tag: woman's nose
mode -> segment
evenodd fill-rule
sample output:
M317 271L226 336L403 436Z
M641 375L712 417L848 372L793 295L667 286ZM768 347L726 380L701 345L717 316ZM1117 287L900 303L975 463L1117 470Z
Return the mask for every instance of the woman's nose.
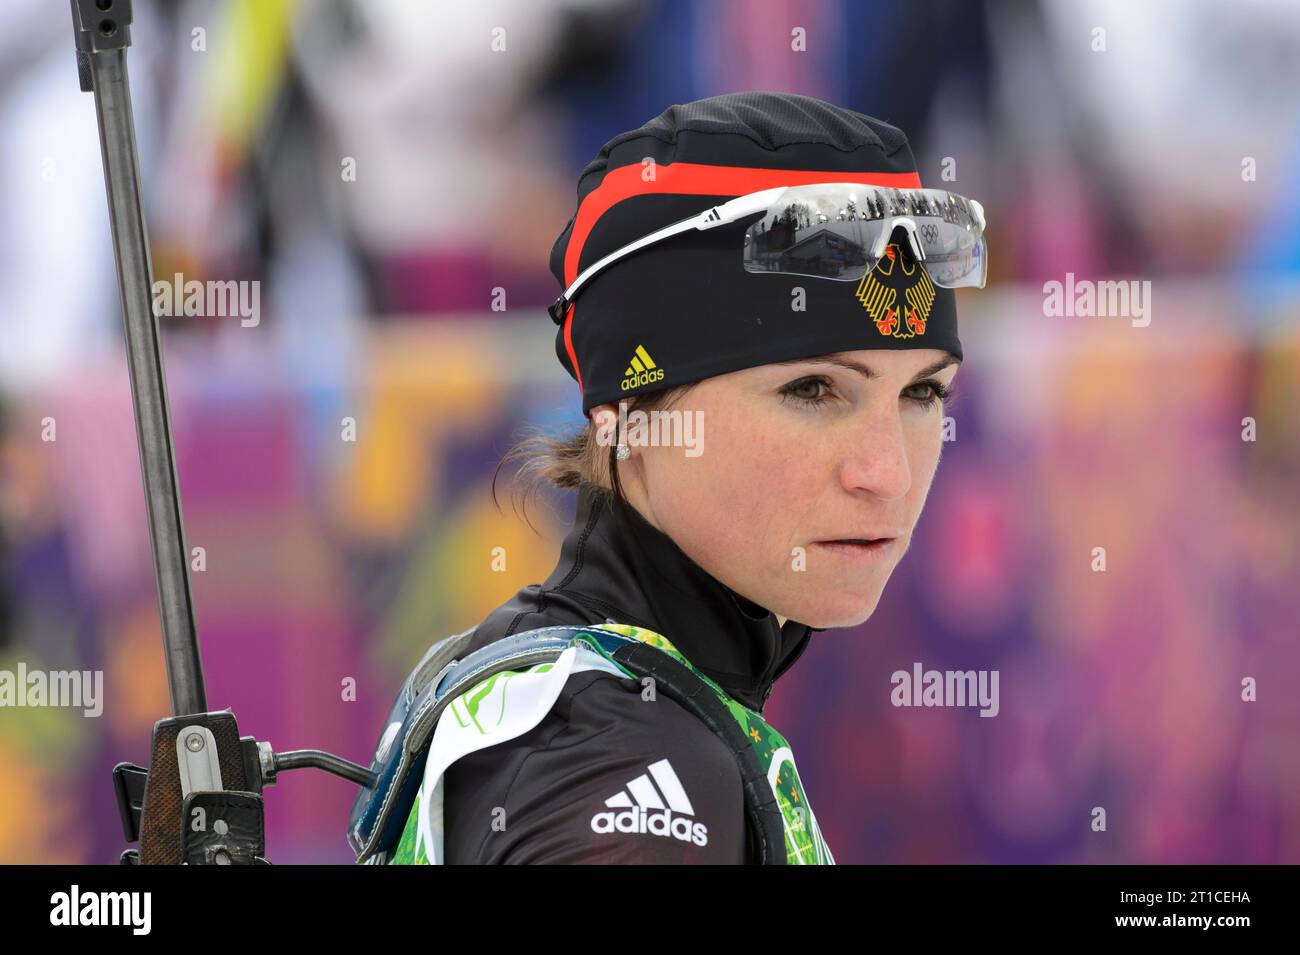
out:
M853 492L866 491L883 499L897 499L905 497L911 487L912 477L901 417L897 411L872 410L857 426L849 430L842 458L841 479L845 489Z

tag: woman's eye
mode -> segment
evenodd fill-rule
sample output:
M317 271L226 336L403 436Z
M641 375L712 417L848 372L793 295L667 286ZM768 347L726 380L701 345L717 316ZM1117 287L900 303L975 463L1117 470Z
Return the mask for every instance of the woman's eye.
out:
M951 389L938 381L932 379L912 384L904 390L904 396L915 403L926 408L936 405L942 401L947 401L951 396Z
M789 384L780 389L783 399L790 398L802 405L809 406L821 405L826 402L828 395L821 389L828 389L830 384L829 380L823 377L810 377Z
M792 382L781 389L782 401L790 400L801 406L812 407L824 405L834 397L831 380L824 376L813 376ZM910 384L902 393L903 398L922 408L928 409L951 398L951 388L934 379L927 380Z

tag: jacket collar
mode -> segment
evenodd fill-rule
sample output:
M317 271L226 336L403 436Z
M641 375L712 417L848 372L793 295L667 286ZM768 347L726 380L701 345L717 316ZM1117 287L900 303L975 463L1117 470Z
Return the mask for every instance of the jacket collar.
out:
M791 620L780 627L775 615L725 586L688 557L673 540L645 520L635 508L618 500L610 491L588 483L579 486L574 524L562 544L559 563L543 586L544 591L558 591L607 618L652 630L666 636L691 663L742 704L761 712L777 678L804 652L814 629Z

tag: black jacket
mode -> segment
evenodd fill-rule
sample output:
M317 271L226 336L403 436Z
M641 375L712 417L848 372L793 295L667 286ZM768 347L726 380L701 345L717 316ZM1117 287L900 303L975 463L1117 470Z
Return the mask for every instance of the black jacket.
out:
M527 734L464 756L447 770L444 783L444 857L448 863L744 862L746 842L740 774L724 744L698 719L660 693L654 701L643 701L641 684L603 671L572 674L549 714ZM579 489L575 522L562 544L559 564L543 584L526 586L476 628L471 651L508 635L547 626L616 622L636 625L663 634L698 668L740 702L760 712L778 678L804 651L813 629L791 620L780 628L774 615L717 581L630 506L616 501L608 491L587 484ZM608 831L613 814L630 804L672 812L672 833Z

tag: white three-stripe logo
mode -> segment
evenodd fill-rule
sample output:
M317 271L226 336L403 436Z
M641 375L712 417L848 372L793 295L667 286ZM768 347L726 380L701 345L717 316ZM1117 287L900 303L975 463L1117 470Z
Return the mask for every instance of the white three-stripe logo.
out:
M625 790L607 799L605 805L611 808L628 808L637 805L648 810L670 809L674 812L694 815L693 807L668 759L663 759L647 766L648 774L642 774L628 783Z

